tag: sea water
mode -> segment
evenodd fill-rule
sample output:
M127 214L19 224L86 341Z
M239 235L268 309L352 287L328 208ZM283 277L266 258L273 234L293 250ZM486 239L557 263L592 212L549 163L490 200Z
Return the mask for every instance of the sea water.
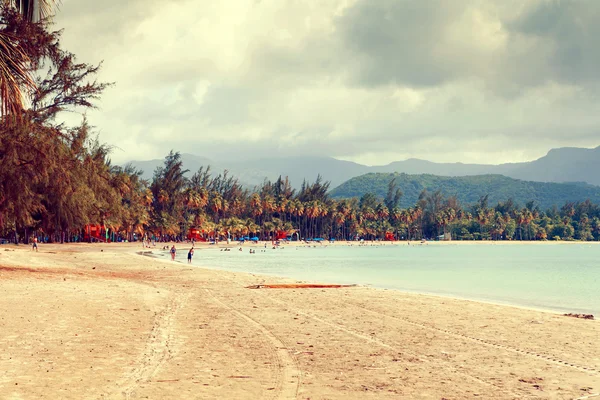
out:
M594 244L458 244L408 244L399 245L331 246L273 248L246 244L241 251L233 244L230 251L221 251L217 248L196 249L193 259L194 265L231 271L253 273L292 278L311 282L369 285L375 287L446 296L564 312L589 313L600 316L600 244ZM184 262L187 255L188 247L180 247L177 259ZM248 253L250 248L257 249L255 254Z

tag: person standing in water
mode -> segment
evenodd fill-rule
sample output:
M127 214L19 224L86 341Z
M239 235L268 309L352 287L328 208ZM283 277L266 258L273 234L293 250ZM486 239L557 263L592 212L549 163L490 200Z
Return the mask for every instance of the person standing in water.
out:
M175 259L176 253L176 249L174 244L170 250L171 255L173 262Z
M188 254L187 259L188 257L188 263L191 263L192 262L192 258L194 253L194 249L193 247L189 250Z

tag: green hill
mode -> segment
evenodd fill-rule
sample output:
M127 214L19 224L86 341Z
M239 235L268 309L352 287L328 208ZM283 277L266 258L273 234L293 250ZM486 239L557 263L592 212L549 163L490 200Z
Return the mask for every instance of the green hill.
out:
M560 207L569 201L582 201L588 199L595 203L600 203L600 187L582 183L554 183L523 181L499 175L486 175L455 177L448 177L425 174L421 175L410 175L402 173L369 173L351 179L332 190L329 194L335 198L343 198L360 197L369 191L380 197L384 197L387 192L389 182L395 178L398 185L404 194L401 201L401 207L405 208L415 204L422 190L434 191L439 190L446 196L456 196L462 204L471 204L476 202L481 196L488 195L490 204L495 204L499 201L504 201L510 198L522 205L532 200L544 210L556 205Z

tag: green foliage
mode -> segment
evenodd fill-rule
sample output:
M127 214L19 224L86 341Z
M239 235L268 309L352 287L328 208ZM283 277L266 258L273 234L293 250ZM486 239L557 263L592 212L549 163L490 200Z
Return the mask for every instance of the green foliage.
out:
M390 210L394 209L399 207L400 201L403 194L401 190L398 188L398 184L396 179L391 179L388 184L388 190L384 200L386 207Z
M370 209L374 209L377 207L378 203L377 197L374 193L368 192L366 192L360 199L359 203L359 207L361 210Z
M556 205L561 205L567 202L580 201L588 199L595 203L600 202L600 187L579 183L555 183L533 182L518 180L499 175L488 175L461 177L446 177L431 175L413 175L393 173L370 173L349 180L331 191L330 195L334 198L345 198L360 197L367 193L372 193L382 199L388 197L388 187L390 181L394 180L403 193L403 203L405 207L416 203L423 190L432 191L439 191L445 196L455 196L461 204L474 204L483 196L488 196L489 203L496 203L510 199L519 204L532 202L544 210Z
M63 240L66 232L74 226L80 227L90 222L107 222L119 213L120 198L116 189L111 183L110 163L107 157L110 149L98 142L91 133L91 129L85 118L80 125L72 128L55 122L61 112L81 110L94 107L93 103L108 85L93 80L99 67L75 62L75 56L60 47L58 32L48 32L46 21L32 22L10 7L2 6L0 10L0 33L16 38L28 60L29 74L37 75L36 84L26 93L30 108L20 110L17 115L2 114L0 126L0 231L14 230L16 239L19 227L41 229Z

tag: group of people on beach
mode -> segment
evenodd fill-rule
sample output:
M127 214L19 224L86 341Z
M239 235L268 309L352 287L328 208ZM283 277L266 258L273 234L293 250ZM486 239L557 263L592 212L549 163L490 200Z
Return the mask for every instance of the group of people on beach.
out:
M192 246L188 252L187 259L189 264L190 263L192 262L192 258L194 254L194 247ZM175 246L176 245L173 245L170 250L170 252L172 260L173 262L175 259L177 250Z

